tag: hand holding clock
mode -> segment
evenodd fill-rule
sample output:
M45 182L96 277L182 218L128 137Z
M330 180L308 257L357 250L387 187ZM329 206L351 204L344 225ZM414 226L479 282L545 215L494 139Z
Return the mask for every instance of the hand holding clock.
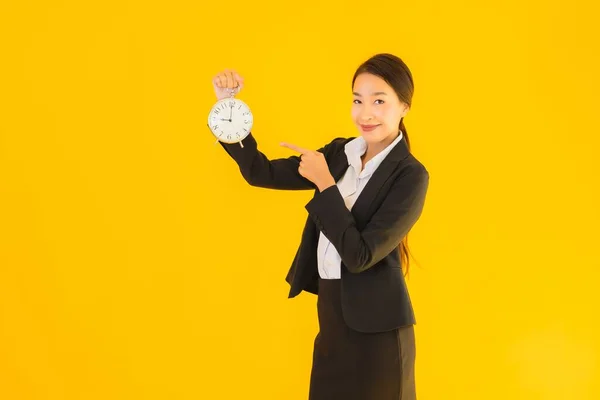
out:
M213 85L217 99L217 100L221 100L230 97L231 91L237 89L237 93L239 93L243 86L243 78L234 70L225 69L225 70L216 75L213 79Z
M229 70L227 69L222 72L213 78L213 85L217 99L218 100L225 99L231 97L231 93L239 93L243 85L243 78L234 70ZM224 118L219 118L219 120L224 121L232 122L233 107L230 107L230 113L228 119Z

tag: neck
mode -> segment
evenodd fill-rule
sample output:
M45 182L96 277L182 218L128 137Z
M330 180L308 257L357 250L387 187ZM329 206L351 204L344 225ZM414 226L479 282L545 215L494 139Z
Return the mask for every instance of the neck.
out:
M374 143L367 143L367 149L365 153L362 157L363 165L382 151L394 141L399 135L399 131L390 135L381 141Z

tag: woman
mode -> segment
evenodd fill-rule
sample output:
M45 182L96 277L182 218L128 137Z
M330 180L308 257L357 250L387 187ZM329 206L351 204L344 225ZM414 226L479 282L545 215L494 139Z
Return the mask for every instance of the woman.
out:
M352 82L353 97L352 117L361 136L346 138L338 137L316 151L285 143L281 145L299 153L286 158L270 160L259 150L252 133L244 141L244 145L220 143L238 165L243 176L250 185L272 189L315 190L314 196L305 206L308 216L298 250L286 278L290 286L289 297L294 297L304 290L318 295L317 305L319 332L315 338L309 400L416 400L414 368L415 363L414 316L402 269L408 266L407 234L422 213L429 180L428 171L411 153L406 129L403 120L410 108L413 91L412 75L403 61L392 54L377 54L358 67ZM215 91L219 99L229 96L229 90L243 87L243 79L234 71L226 70L213 79Z

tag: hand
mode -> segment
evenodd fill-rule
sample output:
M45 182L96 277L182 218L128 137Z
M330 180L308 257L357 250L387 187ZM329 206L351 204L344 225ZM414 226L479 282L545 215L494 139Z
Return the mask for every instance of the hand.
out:
M239 93L242 89L244 80L235 70L226 69L218 74L212 80L215 93L218 100L230 97L232 89L236 89L235 94Z
M305 149L295 145L282 142L281 146L289 148L300 153L301 153L301 160L298 171L301 175L315 184L321 192L331 186L336 184L334 179L330 172L324 156L321 152Z

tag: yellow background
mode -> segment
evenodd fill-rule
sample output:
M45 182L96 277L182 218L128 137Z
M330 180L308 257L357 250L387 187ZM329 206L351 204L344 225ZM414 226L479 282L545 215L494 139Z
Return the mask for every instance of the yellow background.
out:
M591 1L432 1L324 2L186 1L2 2L0 17L0 398L8 400L41 399L307 399L313 337L318 330L314 296L305 294L289 301L284 277L298 245L311 192L280 192L250 188L206 128L206 116L214 101L210 79L223 68L236 68L247 80L240 97L252 107L259 148L272 158L291 155L277 144L282 140L315 148L338 136L357 135L350 118L352 74L361 61L380 51L402 56L413 72L416 86L413 108L406 121L415 154L430 171L431 183L424 213L409 238L415 258L409 284L417 315L417 380L419 400L542 399L590 400L600 398L599 258L600 192L598 101L598 11Z

